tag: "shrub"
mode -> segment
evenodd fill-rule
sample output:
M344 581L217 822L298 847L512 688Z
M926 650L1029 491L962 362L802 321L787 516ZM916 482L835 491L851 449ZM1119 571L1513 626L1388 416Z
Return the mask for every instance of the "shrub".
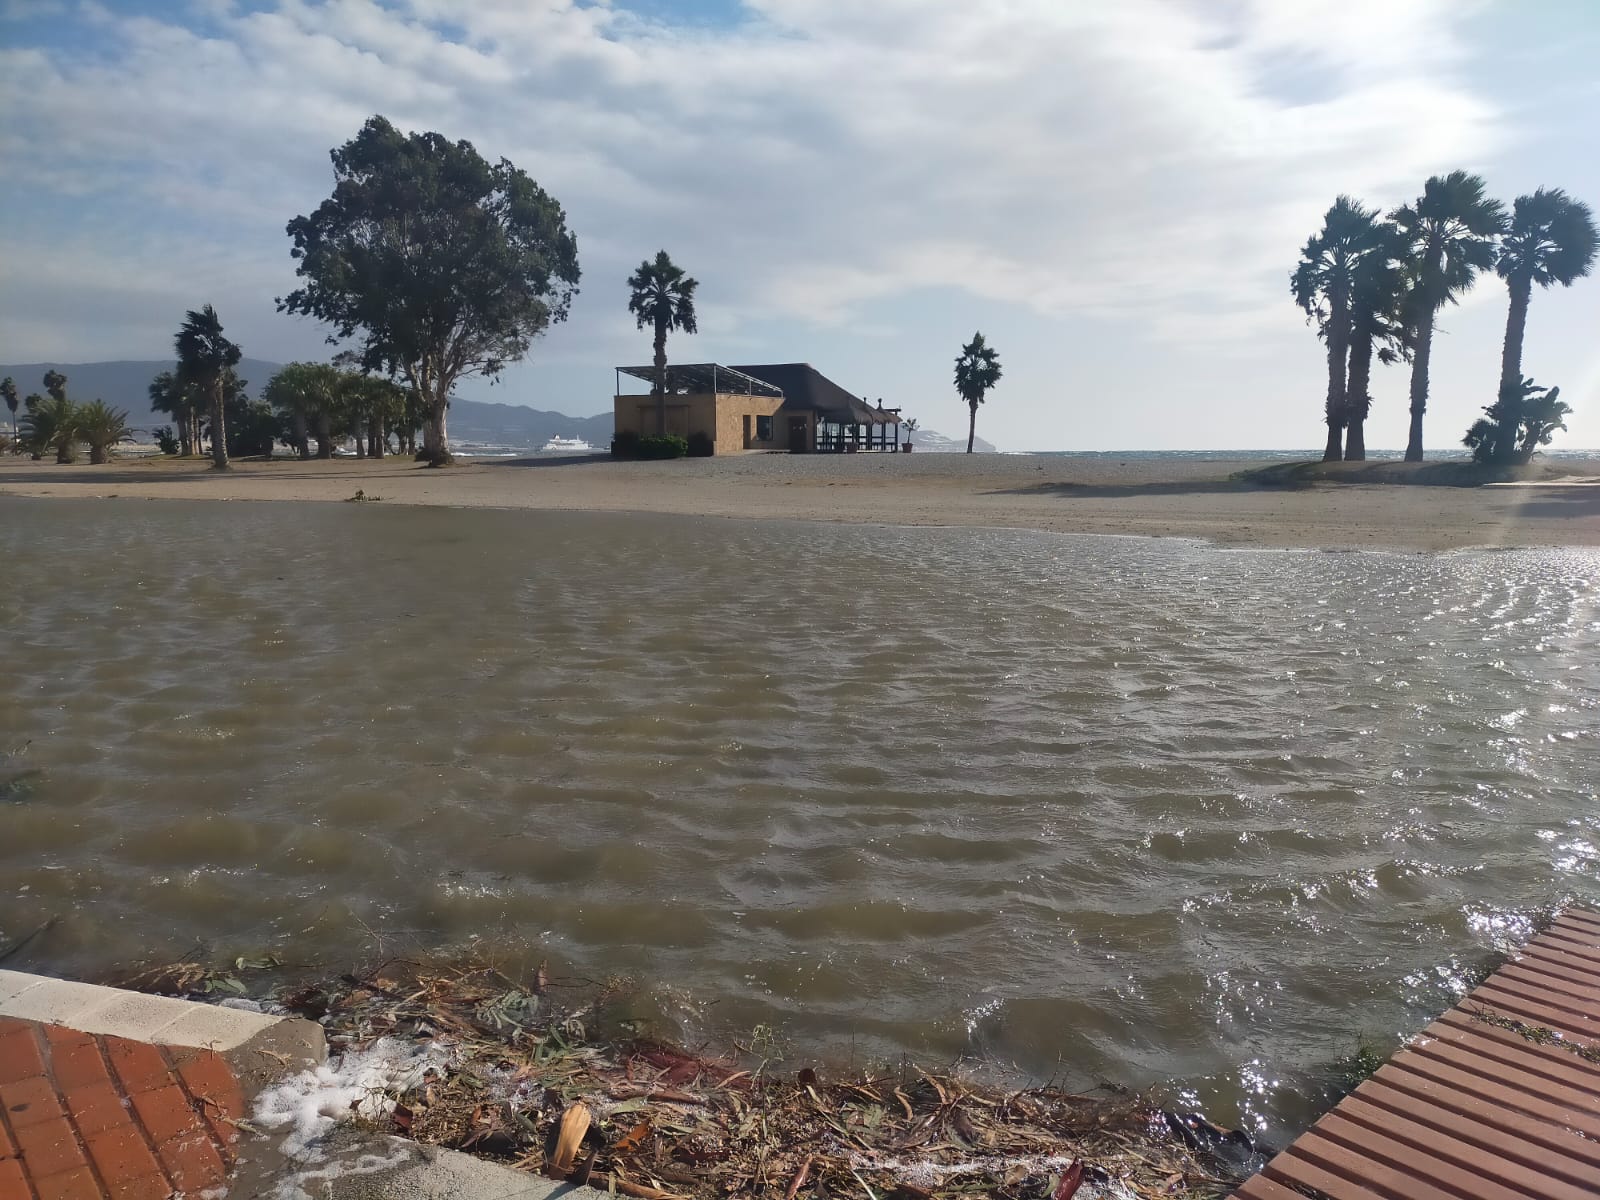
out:
M162 454L176 457L180 452L180 443L171 426L161 426L154 429L153 436Z
M686 457L689 447L687 440L676 435L640 437L637 454L640 459L672 459Z
M632 458L638 456L639 450L640 435L633 431L620 431L615 434L611 444L610 451L612 456L618 458Z
M101 400L97 399L91 403L81 406L78 411L78 435L91 446L90 464L102 465L108 462L112 448L121 442L131 440L128 432L126 411L108 406Z
M702 432L696 432L687 440L687 455L691 457L711 457L714 453L714 443L710 436Z

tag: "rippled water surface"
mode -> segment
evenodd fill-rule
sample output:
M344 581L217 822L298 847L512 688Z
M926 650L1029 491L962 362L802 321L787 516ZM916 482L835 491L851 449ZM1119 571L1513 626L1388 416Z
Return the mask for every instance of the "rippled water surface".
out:
M662 1006L707 1037L774 1025L794 1044L835 1053L982 1054L1048 1077L1180 1083L1221 1117L1292 1123L1320 1064L1424 1022L1492 948L1520 937L1536 909L1570 898L1600 899L1600 554L1556 551L1415 555L1225 552L1187 544L1004 532L346 506L0 500L0 756L0 803L0 942L61 917L15 964L85 975L141 958L266 950L341 967L371 952L370 933L422 949L533 944L577 974L632 972L659 985Z

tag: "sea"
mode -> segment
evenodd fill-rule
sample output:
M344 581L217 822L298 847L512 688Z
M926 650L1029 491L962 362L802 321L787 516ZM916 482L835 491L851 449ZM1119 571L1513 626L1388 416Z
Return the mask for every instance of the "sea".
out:
M297 973L338 972L385 956L488 956L513 973L548 958L558 979L639 981L638 1021L691 1043L722 1047L761 1031L802 1063L953 1062L1076 1087L1148 1088L1272 1138L1301 1128L1359 1047L1386 1051L1429 1020L1557 905L1600 900L1600 552L1558 549L1412 554L1221 550L1195 543L989 530L373 506L0 498L0 947L45 929L5 965L93 979L146 962L276 957Z

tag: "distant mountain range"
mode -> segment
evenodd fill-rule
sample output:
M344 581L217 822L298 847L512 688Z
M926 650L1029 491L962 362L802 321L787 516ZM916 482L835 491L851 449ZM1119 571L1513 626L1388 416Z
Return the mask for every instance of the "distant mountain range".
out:
M449 413L449 431L452 441L511 450L537 449L553 437L582 438L601 450L609 444L615 426L611 412L581 418L514 404L490 403L459 399L452 400ZM129 412L129 427L145 433L170 419L151 410L147 390L152 378L174 365L167 360L126 360L94 363L50 363L0 364L0 378L12 376L21 396L44 392L43 375L54 368L68 377L67 394L78 401L100 400ZM237 369L250 394L255 397L283 364L244 358ZM930 429L918 429L909 436L918 451L941 453L965 451L965 439L950 438ZM974 450L991 454L996 448L982 439L975 440ZM10 415L0 410L0 421Z
M450 403L449 430L452 440L514 449L538 448L554 437L580 437L601 448L608 446L613 430L612 413L579 418L518 405L479 402L457 398ZM93 363L36 363L0 365L0 378L12 376L22 397L33 392L44 394L42 378L52 368L67 376L67 395L85 401L99 399L128 412L130 427L145 432L170 420L151 410L147 390L152 378L174 365L168 360L128 360ZM250 395L256 396L283 364L246 358L237 367ZM9 415L0 410L0 420Z

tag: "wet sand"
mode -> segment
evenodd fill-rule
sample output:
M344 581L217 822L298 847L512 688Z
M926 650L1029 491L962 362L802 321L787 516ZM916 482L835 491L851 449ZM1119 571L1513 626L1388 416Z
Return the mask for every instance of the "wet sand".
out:
M924 454L827 456L750 455L651 463L554 456L512 460L467 460L452 469L428 470L406 459L243 462L221 475L200 460L126 459L98 467L0 459L0 495L241 500L345 501L357 493L388 504L599 511L643 511L740 518L783 518L832 522L1027 528L1056 532L1199 538L1230 546L1372 548L1436 551L1469 547L1600 546L1600 464L1565 462L1533 468L1524 482L1480 487L1405 486L1389 483L1325 482L1302 488L1261 487L1233 477L1264 464L1221 457L1174 460L1075 459ZM1345 473L1404 479L1402 464L1345 464Z

